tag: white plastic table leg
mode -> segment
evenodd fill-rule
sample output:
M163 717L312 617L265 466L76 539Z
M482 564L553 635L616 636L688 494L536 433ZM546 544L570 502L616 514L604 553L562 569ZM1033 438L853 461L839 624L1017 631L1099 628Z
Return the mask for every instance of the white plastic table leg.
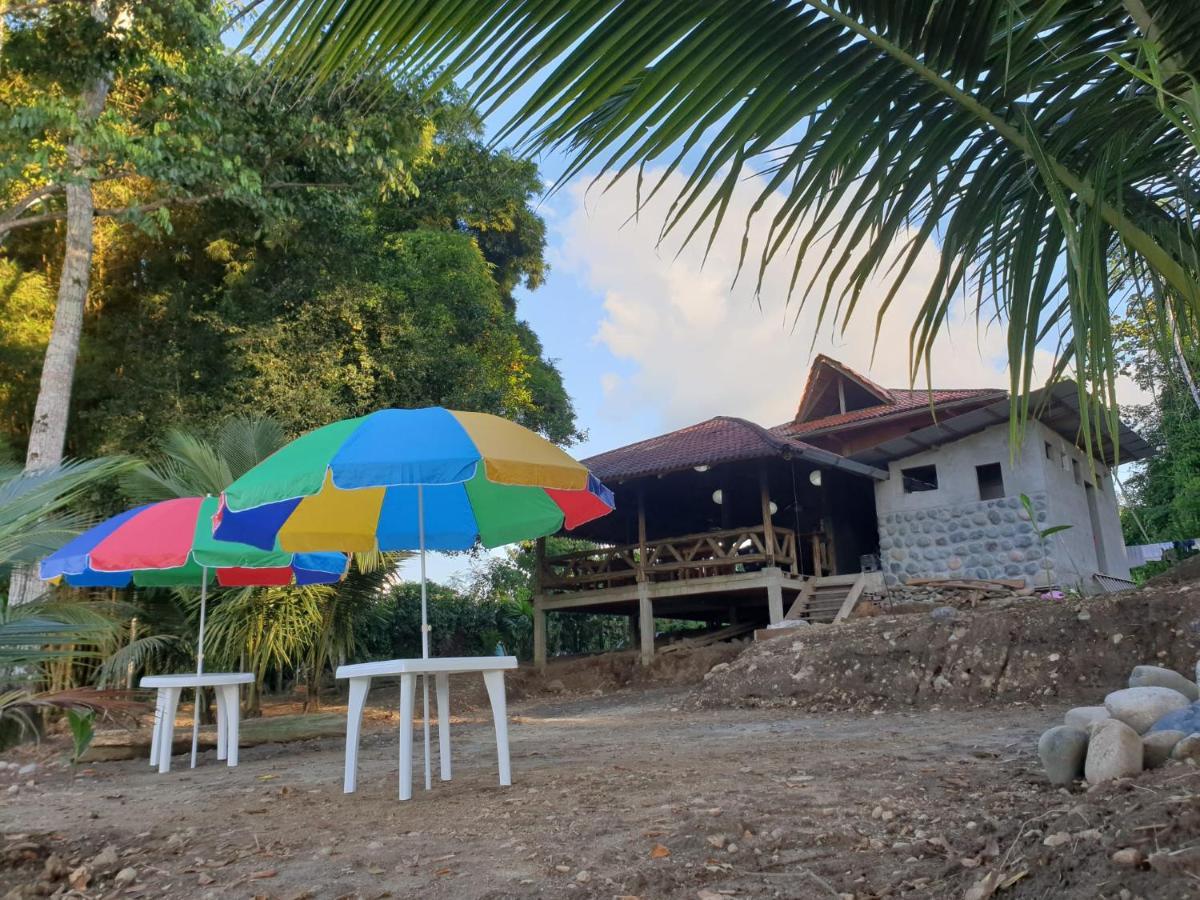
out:
M223 687L217 687L214 692L216 704L216 716L217 734L216 755L218 760L226 759L227 751L226 700L226 692Z
M157 767L159 763L159 751L162 733L163 709L165 700L164 695L164 689L160 688L156 690L156 698L150 757L150 767Z
M412 796L412 766L413 720L415 697L416 676L411 674L401 674L401 683L399 762L399 800L409 800Z
M225 748L228 767L237 767L238 761L240 714L240 696L238 684L222 685L218 690L219 694L224 694Z
M500 785L511 786L511 775L507 725L506 698L503 671L484 671L483 676L491 704L496 735Z
M159 743L159 773L166 773L170 771L174 734L174 725L182 689L177 687L169 687L164 689L163 715Z
M356 790L357 774L357 761L359 748L362 716L371 678L350 678L347 719L345 761L344 766L344 793L352 793Z
M435 674L440 772L441 781L451 781L450 725L449 714L449 692L448 675L444 673Z

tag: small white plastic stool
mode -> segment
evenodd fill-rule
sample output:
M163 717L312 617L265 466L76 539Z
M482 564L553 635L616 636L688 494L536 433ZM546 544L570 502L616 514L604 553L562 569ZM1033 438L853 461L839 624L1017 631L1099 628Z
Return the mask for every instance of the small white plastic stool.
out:
M160 774L170 770L174 732L174 723L181 694L184 689L214 687L217 704L217 759L227 759L227 766L234 767L238 762L238 739L240 714L239 685L255 682L254 673L205 673L201 675L191 674L144 676L139 683L141 688L157 688L156 706L150 757L151 766L157 765Z
M419 659L404 659L340 666L336 672L337 679L350 679L344 777L344 794L356 791L358 753L362 714L372 677L400 675L401 690L400 711L399 800L410 800L412 795L412 764L413 718L416 680L419 675L435 675L440 768L441 781L451 780L448 675L475 672L482 674L491 704L496 738L500 785L511 786L504 671L517 668L517 658L510 656L450 657Z

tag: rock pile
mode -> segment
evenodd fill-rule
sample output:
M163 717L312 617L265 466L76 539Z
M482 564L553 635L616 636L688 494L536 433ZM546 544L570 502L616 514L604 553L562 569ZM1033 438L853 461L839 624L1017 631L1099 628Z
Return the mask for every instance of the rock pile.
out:
M1107 694L1103 706L1077 707L1066 712L1063 724L1049 729L1039 738L1038 751L1048 779L1055 785L1069 785L1082 776L1090 784L1136 775L1146 769L1159 767L1171 760L1200 763L1200 690L1195 682L1170 669L1151 665L1139 665L1133 669L1126 688Z
M877 593L869 592L863 595L878 609L873 614L899 614L924 612L933 607L949 606L958 609L971 609L981 606L997 608L1028 602L1035 593L1035 588L1022 586L1024 581L931 578L927 579L915 579L909 583L892 585Z

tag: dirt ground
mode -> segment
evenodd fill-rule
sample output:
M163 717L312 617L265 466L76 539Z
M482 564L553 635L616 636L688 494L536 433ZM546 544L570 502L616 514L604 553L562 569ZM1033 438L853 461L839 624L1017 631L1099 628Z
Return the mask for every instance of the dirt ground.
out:
M74 777L64 767L41 766L31 786L0 796L5 862L0 884L22 897L55 890L40 878L46 870L88 868L92 882L72 896L335 898L680 897L961 897L996 871L1000 897L1193 897L1197 882L1185 863L1176 874L1118 868L1108 858L1116 847L1175 848L1180 827L1195 838L1200 771L1176 765L1117 786L1086 792L1053 791L1040 778L1033 749L1037 735L1062 709L808 714L782 709L693 709L685 687L516 702L510 708L514 785L504 790L496 784L491 730L480 716L454 723L454 779L425 793L418 783L414 801L398 803L394 722L386 721L391 692L372 696L380 706L364 738L358 794L341 793L342 747L338 740L246 748L237 769L229 770L208 751L195 771L177 756L172 773L160 777L143 761L100 763ZM112 877L121 868L133 868L134 879L118 888ZM117 858L89 863L109 843ZM1045 838L1061 833L1066 843L1047 848Z
M195 771L179 756L170 775L158 776L144 760L96 763L73 774L64 763L65 738L9 753L0 775L0 897L373 898L696 898L1023 898L1146 900L1200 896L1200 769L1179 763L1090 789L1054 789L1045 782L1036 755L1036 738L1072 705L1100 702L1139 663L1158 663L1188 673L1200 654L1200 585L1194 572L1118 596L1061 602L1031 600L985 608L865 619L762 642L660 654L647 672L629 653L555 662L545 679L523 669L509 678L513 787L498 787L490 719L479 679L452 679L454 779L424 792L419 772L413 801L397 801L395 685L374 691L366 720L357 794L342 795L343 744L337 737L242 748L239 768L229 770L208 751ZM295 704L281 703L267 713L295 713ZM11 763L39 765L23 775Z

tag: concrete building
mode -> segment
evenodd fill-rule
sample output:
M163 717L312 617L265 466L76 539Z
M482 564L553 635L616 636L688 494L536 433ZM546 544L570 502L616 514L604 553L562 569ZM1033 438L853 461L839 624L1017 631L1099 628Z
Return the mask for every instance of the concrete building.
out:
M1009 396L1000 389L909 390L883 388L835 360L821 355L814 361L794 419L770 429L726 415L583 460L616 494L617 510L571 533L595 542L594 548L541 559L535 609L535 656L544 661L546 612L597 612L627 615L641 636L644 660L652 654L654 617L698 618L734 630L787 617L828 622L846 614L864 588L931 578L996 580L1096 590L1101 575L1123 580L1129 573L1109 466L1149 455L1149 444L1125 425L1086 451L1076 385L1064 382L1030 397L1030 419L1013 450Z

